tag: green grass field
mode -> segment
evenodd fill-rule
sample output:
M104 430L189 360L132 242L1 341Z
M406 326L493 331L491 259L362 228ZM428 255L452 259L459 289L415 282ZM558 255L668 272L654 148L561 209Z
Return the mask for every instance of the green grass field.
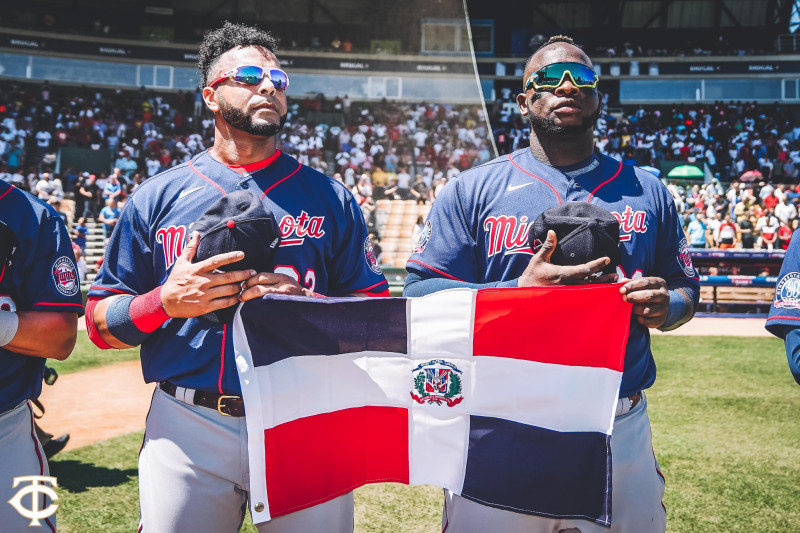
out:
M788 371L781 341L769 338L657 337L653 343L660 376L648 394L656 454L667 480L668 531L692 533L783 533L800 531L800 390ZM135 433L59 455L52 462L52 474L58 477L61 506L58 512L59 531L67 533L134 532L138 518L136 461L142 435ZM431 487L409 487L384 483L356 490L356 532L430 532L439 531L441 490ZM254 532L252 525L246 525L241 531Z
M100 350L91 342L86 334L80 333L77 338L76 346L72 353L65 361L49 360L47 365L55 369L59 375L86 370L93 368L112 364L124 361L136 360L139 356L139 349L113 350Z

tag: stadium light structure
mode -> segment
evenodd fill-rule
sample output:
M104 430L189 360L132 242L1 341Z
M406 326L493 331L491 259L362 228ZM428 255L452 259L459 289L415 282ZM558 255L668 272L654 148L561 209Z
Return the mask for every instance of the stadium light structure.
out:
M794 0L792 4L792 9L790 17L789 28L790 33L796 33L800 27L800 0Z

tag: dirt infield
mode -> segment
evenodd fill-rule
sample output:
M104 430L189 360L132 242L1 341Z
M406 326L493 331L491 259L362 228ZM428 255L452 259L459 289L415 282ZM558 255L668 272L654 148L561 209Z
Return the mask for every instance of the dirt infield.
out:
M132 361L60 376L54 387L44 387L40 398L46 409L46 415L40 420L42 428L57 436L68 432L72 436L65 450L72 449L138 430L143 429L154 385L144 383L139 361Z
M143 383L139 361L133 361L61 376L56 386L44 388L41 398L48 411L41 425L48 431L57 435L67 432L71 433L71 439L66 449L72 449L134 431L143 429L154 385ZM770 336L764 328L764 319L704 318L695 319L673 332L664 333L654 330L655 335L740 336Z

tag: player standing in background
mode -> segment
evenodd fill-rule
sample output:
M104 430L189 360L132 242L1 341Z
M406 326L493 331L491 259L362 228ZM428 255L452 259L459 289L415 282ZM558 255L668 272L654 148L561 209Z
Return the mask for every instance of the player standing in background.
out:
M141 344L141 359L145 381L159 383L153 398L140 459L140 531L161 533L184 531L218 533L238 531L245 515L249 481L246 427L229 323L214 323L201 315L270 293L297 295L388 295L388 285L374 257L359 207L345 186L277 151L277 135L286 121L288 77L274 54L276 43L271 35L256 28L228 23L204 37L199 54L203 102L215 115L214 146L185 163L149 179L138 188L126 204L108 246L105 261L90 292L87 322L91 339L102 348L119 348ZM229 252L192 264L199 240L195 232L184 247L191 223L223 195L236 190L251 190L278 219L283 242L275 253L275 273L240 270L216 274L216 267L241 260L241 252ZM353 501L351 492L333 500L259 525L259 532L309 531L350 532L353 528Z
M774 297L765 326L770 333L784 340L789 368L796 382L800 385L800 238L792 238L784 258L775 291Z
M12 487L13 478L23 476L49 476L49 470L43 449L34 433L34 421L31 403L41 392L46 358L65 360L72 351L76 342L78 316L83 313L82 299L69 236L61 218L42 201L0 180L0 525L3 532L28 532L31 520L22 516L9 502L24 485ZM54 515L41 522L46 531L56 531ZM20 503L30 509L30 495ZM46 509L51 503L41 502L40 509Z
M665 485L653 454L646 398L643 392L655 382L656 368L650 345L648 328L673 329L692 318L699 296L699 284L671 195L658 179L646 172L594 153L592 126L599 115L601 99L591 61L568 37L551 37L526 63L523 93L516 98L521 114L531 123L530 146L458 175L438 196L408 265L405 296L419 296L451 287L518 287L587 283L587 278L610 264L607 257L576 266L557 266L548 262L556 243L553 231L535 256L528 244L529 225L547 208L569 201L589 202L613 213L620 222L621 263L616 270L620 278L629 280L619 290L634 306L619 400L611 442L613 481L612 533L655 533L666 529L666 512L661 502ZM447 492L442 527L448 533L499 531L505 533L608 532L604 527L585 520L544 518L495 509ZM606 273L596 281L613 281L618 275Z

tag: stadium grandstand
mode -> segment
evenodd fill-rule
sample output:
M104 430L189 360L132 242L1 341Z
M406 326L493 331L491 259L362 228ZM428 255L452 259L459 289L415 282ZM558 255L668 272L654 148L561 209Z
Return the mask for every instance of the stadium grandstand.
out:
M226 19L256 24L273 31L280 42L279 54L291 77L288 123L281 133L281 150L345 183L354 192L369 223L384 265L402 267L410 252L416 221L427 214L435 192L453 175L493 157L489 128L482 108L467 37L467 27L461 2L413 2L374 11L365 0L340 0L290 4L273 11L256 2L228 1L170 2L82 2L65 10L65 1L34 1L8 9L0 28L0 177L57 204L84 250L88 279L92 278L101 260L105 241L99 217L109 195L121 202L144 180L162 170L185 161L212 144L213 120L201 102L196 67L197 43L205 31Z
M478 70L498 152L503 154L527 146L529 126L521 120L516 105L526 58L552 35L571 35L591 56L605 96L605 108L595 128L596 149L626 163L647 167L667 184L682 215L696 265L703 276L705 309L766 312L771 301L776 276L793 230L797 227L800 202L800 54L797 30L800 19L800 2L769 0L593 0L545 0L520 5L507 1L489 3L467 1Z

